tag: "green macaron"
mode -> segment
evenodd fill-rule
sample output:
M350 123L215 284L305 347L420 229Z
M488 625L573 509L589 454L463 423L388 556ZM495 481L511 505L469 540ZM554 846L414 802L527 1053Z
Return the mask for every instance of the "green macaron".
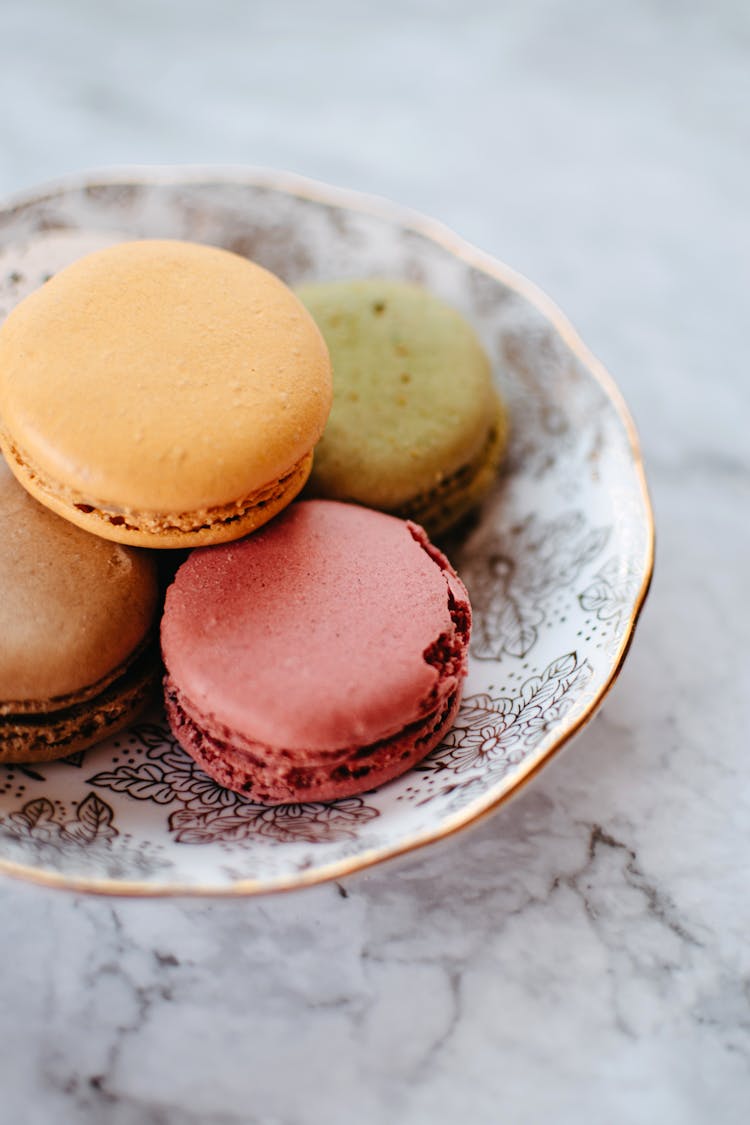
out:
M334 403L323 437L317 447L309 490L312 495L354 502L412 519L437 536L452 527L482 499L491 486L505 447L507 431L506 411L493 384L490 362L473 328L459 312L422 287L394 280L369 279L307 285L296 292L318 324L331 354L334 378Z

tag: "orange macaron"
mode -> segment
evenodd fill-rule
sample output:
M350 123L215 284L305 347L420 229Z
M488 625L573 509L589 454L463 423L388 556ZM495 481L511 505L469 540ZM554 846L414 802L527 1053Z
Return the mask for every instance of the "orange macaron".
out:
M42 504L81 527L107 539L138 546L179 548L216 543L241 537L269 520L301 490L310 472L313 448L325 426L332 399L332 373L327 347L309 312L280 279L247 259L219 248L171 240L124 242L80 258L19 303L0 329L0 445L15 476Z

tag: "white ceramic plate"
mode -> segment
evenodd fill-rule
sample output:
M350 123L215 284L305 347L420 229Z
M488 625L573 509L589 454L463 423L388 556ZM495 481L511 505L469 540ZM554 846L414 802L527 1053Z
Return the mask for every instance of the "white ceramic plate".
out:
M218 787L172 742L159 711L118 737L60 763L31 767L0 767L0 870L56 886L115 894L249 894L293 888L341 876L447 836L501 804L589 719L618 674L650 582L653 558L653 523L635 431L615 385L548 299L508 268L475 250L436 224L385 204L273 172L203 169L126 171L72 179L12 200L0 213L0 252L20 242L32 243L31 259L41 276L12 278L19 294L58 267L61 243L86 246L113 231L128 237L174 237L217 244L247 255L292 283L377 274L422 282L461 310L477 328L492 358L497 381L510 405L513 430L509 455L494 492L464 537L447 548L470 590L475 616L470 671L457 724L440 748L403 778L369 794L336 802L263 808ZM43 233L53 250L40 268L37 240Z

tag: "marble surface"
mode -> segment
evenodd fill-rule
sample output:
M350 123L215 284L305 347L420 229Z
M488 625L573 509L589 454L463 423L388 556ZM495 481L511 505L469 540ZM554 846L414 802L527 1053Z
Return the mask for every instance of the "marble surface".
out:
M219 903L86 899L0 882L0 1056L1 1120L33 1124L178 1125L507 1122L741 1123L750 1103L750 802L747 572L750 568L747 330L750 248L750 12L744 1L638 0L617 8L590 0L494 2L279 3L55 0L8 1L0 13L0 189L11 191L80 167L132 162L242 162L286 168L387 196L435 216L533 278L555 298L616 377L640 426L658 521L657 575L628 662L598 718L509 806L469 834L346 883L266 900Z

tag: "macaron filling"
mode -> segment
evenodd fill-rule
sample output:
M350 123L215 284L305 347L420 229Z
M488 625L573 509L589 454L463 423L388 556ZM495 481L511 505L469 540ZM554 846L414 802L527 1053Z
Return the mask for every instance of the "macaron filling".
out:
M156 646L153 641L119 669L117 677L108 681L102 689L92 694L99 685L82 689L77 698L73 695L48 701L46 710L29 711L26 704L15 704L18 710L13 711L13 703L3 703L0 715L0 762L26 762L47 760L62 757L68 744L80 750L114 733L132 721L153 696L158 682L159 665Z
M115 507L51 480L4 434L0 434L0 442L7 460L22 483L31 487L39 499L47 498L57 504L74 508L86 518L91 530L96 531L92 524L96 522L127 532L167 535L173 539L223 527L229 528L235 524L263 514L267 508L272 515L280 501L291 500L303 487L309 475L312 463L312 453L305 454L283 476L253 491L240 500L231 503L184 513L141 512L127 507ZM256 523L264 522L265 516Z
M401 517L428 526L432 534L439 534L453 525L483 498L492 482L503 455L506 442L505 412L499 407L496 420L490 428L478 454L470 461L443 478L432 488L419 493L399 507L395 513Z
M170 725L181 743L206 773L221 785L242 793L255 802L268 805L338 799L376 787L400 775L423 758L442 738L452 725L460 702L460 689L455 683L438 708L394 735L367 745L333 750L327 753L282 749L238 738L219 724L196 720L191 713L191 706L168 676L165 680L165 702Z

